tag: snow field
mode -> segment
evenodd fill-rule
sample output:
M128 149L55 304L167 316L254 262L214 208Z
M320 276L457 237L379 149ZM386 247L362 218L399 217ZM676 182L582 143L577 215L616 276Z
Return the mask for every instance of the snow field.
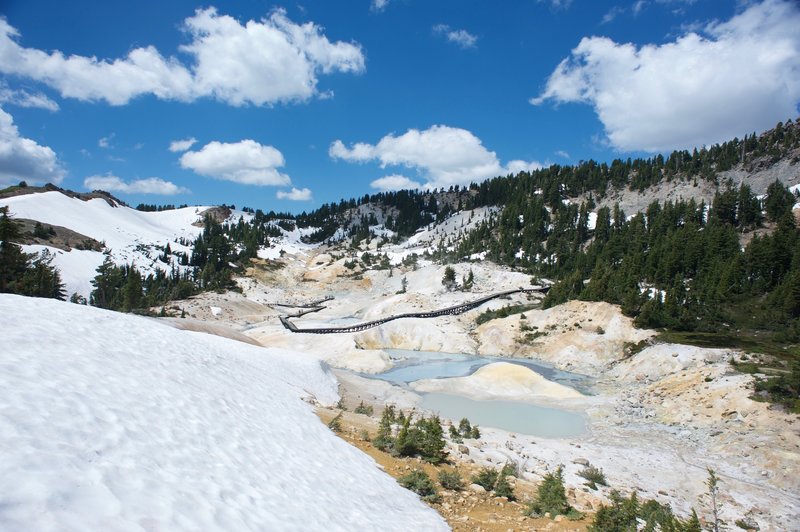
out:
M301 397L313 396L325 403L336 402L336 381L315 359L302 353L260 348L214 336L177 330L153 320L55 301L0 294L4 338L0 363L0 530L446 530L445 521L378 469L373 461L329 432Z

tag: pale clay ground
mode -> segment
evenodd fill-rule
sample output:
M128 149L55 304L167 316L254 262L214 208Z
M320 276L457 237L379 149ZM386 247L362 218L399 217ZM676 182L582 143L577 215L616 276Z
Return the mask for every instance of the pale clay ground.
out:
M204 294L182 304L190 317L234 330L266 346L309 352L330 364L347 393L378 405L393 403L404 409L417 405L418 394L352 374L385 372L393 364L384 349L409 349L531 358L595 378L594 395L581 396L526 369L508 369L505 364L490 365L469 378L417 382L417 390L450 390L480 398L514 399L584 410L590 421L589 433L573 439L550 439L518 435L484 426L481 440L468 440L469 455L461 458L487 465L513 461L523 465L526 479L535 480L564 463L566 486L576 488L578 508L591 510L607 499L610 488L587 493L578 474L585 460L603 469L611 487L638 491L640 498L656 498L684 516L694 507L701 516L708 516L707 467L712 467L719 476L723 519L729 523L746 516L758 522L762 530L797 530L800 526L800 439L798 418L749 399L751 376L736 374L728 364L734 352L665 344L651 346L626 360L622 348L653 336L653 331L639 330L614 305L575 301L546 310L531 310L476 326L475 319L482 311L515 303L535 303L536 298L518 294L509 300L495 300L460 316L399 320L361 333L328 335L294 334L284 329L276 317L288 309L268 306L272 303L305 303L334 294L324 310L295 320L300 328L347 318L350 323L413 310L431 310L510 288L531 286L529 277L484 262L455 265L459 280L471 268L476 276L473 293L445 291L440 282L444 267L424 262L418 270L366 271L360 280L342 265L345 259L311 250L298 250L279 259L285 266L276 270L258 270L239 282L244 294ZM408 293L398 294L404 274L408 281Z

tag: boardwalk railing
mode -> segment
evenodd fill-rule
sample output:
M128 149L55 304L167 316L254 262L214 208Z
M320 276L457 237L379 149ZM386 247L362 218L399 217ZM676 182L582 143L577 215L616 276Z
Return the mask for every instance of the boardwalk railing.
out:
M540 288L510 290L492 294L472 301L445 308L427 312L415 312L398 314L376 320L346 326L314 328L299 328L289 320L308 313L318 311L325 307L317 307L293 316L280 316L280 320L284 327L294 333L327 334L360 332L398 319L409 318L432 318L447 315L456 315L476 308L493 299L519 293L531 293L536 292L545 293L549 290L549 286Z

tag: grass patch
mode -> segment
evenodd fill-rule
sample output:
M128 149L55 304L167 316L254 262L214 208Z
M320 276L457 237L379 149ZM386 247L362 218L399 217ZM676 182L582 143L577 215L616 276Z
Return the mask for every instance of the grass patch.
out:
M533 309L536 308L536 305L528 304L521 304L517 305L508 305L495 310L487 310L480 314L476 319L476 324L480 325L494 319L503 318L516 314L520 314Z
M749 352L770 355L783 360L800 357L800 346L779 341L774 337L774 333L767 331L751 331L743 330L739 332L732 331L718 332L696 332L674 331L663 331L656 338L659 342L684 344L708 348L719 348L736 349Z

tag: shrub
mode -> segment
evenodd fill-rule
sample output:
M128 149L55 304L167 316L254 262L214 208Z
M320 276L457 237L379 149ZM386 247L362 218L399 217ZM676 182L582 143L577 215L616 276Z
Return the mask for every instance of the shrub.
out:
M594 466L588 466L577 474L588 481L586 485L591 489L596 490L598 485L607 486L607 481L602 470Z
M424 500L431 502L438 502L440 497L432 481L426 472L420 469L418 469L398 479L398 483L405 488L410 490L417 494Z
M460 474L456 471L447 471L443 470L439 472L438 477L439 482L444 489L455 491L461 491L465 485Z
M377 449L393 453L398 456L419 456L433 464L438 464L444 462L446 458L444 433L439 416L421 418L413 423L413 412L407 417L401 412L395 417L394 407L387 407L384 411L379 424L378 433L373 443ZM400 426L396 436L392 436L393 428L396 424Z
M482 469L478 474L472 476L471 480L472 482L481 486L488 491L493 490L499 475L495 469L487 467Z
M449 428L449 435L453 442L458 443L463 443L463 438L461 434L459 432L454 425L451 424Z
M361 401L358 406L354 409L354 413L366 415L371 417L374 411L372 405L365 405L363 401Z
M594 519L589 528L589 532L603 532L619 530L667 530L679 532L701 532L701 526L694 509L689 520L683 521L674 516L669 505L663 505L654 500L650 500L640 503L635 492L627 500L615 490L610 493L611 506L602 505L595 515Z
M507 462L501 470L500 475L503 476L509 476L518 477L517 469L513 463Z
M391 451L394 445L394 439L392 436L392 426L396 419L394 405L388 405L384 408L379 425L378 432L372 443L378 449L384 451Z
M473 426L467 418L462 418L459 424L458 431L463 438L471 438L476 439L480 438L480 432L477 426ZM453 434L451 430L451 435Z
M538 487L536 499L529 503L525 513L532 516L541 516L549 512L551 516L562 515L567 513L570 508L567 501L563 478L563 465L560 465L554 473L548 473Z
M500 497L506 497L510 501L515 500L513 489L511 485L508 480L508 476L501 474L494 488L495 496Z
M342 429L341 424L342 413L341 412L338 414L329 422L328 427L329 428L335 432L341 432Z
M734 524L738 527L745 530L759 530L759 525L753 520L748 518L739 519L735 520Z

